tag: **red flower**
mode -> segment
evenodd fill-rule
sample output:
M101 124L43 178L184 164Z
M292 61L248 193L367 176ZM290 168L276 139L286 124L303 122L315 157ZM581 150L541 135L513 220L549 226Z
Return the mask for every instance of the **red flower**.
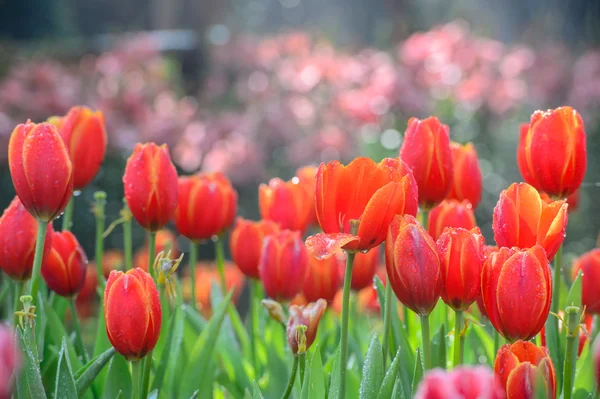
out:
M38 224L34 218L25 208L17 196L15 197L0 218L0 269L15 281L25 281L31 279L37 235ZM51 223L47 229L42 262L46 259L52 245L52 235L53 231Z
M378 247L366 253L358 253L355 255L352 273L351 288L356 291L359 291L364 288L373 285L373 279L376 273L380 257L380 248ZM342 277L345 273L345 262L343 262L340 270Z
M0 399L9 399L12 397L14 384L21 364L21 354L15 338L15 334L10 328L0 324Z
M66 297L71 297L77 294L83 286L85 279L87 264L87 258L76 237L69 231L53 232L52 239L52 246L48 255L43 262L41 270L42 275L48 287L59 295Z
M581 192L580 188L573 193L569 195L566 199L568 206L568 213L574 212L578 210L580 201ZM552 203L556 200L552 198L545 192L540 192L540 195L543 201L550 205Z
M541 380L544 382L544 389L547 393L548 398L556 398L556 380L554 367L549 352L546 347L537 347L532 342L518 341L512 344L507 344L501 347L498 351L494 365L494 369L506 391L507 398L533 398L536 390L537 383Z
M299 178L294 178L286 182L278 178L270 179L269 185L261 184L259 188L259 203L260 213L262 218L276 222L281 228L303 232L307 229L314 212L314 188L311 190L305 182L301 183Z
M477 153L475 148L472 143L464 145L455 142L451 142L450 147L452 155L453 167L453 181L450 192L447 197L449 199L455 199L461 201L468 200L475 209L481 200L482 188L482 176L479 166Z
M232 225L237 211L237 193L225 175L219 172L203 173L188 177L180 177L179 182L179 199L177 208L175 212L175 225L180 234L193 241L207 240L213 236L221 234Z
M123 252L119 250L115 249L111 249L104 252L102 256L102 268L104 277L107 279L113 270L123 270L125 267L125 260ZM160 231L157 234L157 242L158 240L158 234ZM146 260L146 267L147 265L147 258Z
M435 116L422 120L411 118L408 122L399 156L412 170L418 186L418 198L420 206L424 209L429 209L444 199L450 192L453 180L453 168L448 126L443 124Z
M56 127L49 123L36 124L29 122L18 125L12 133L9 144L8 155L11 176L16 192L24 206L36 219L46 222L51 221L63 212L72 195L74 174L71 160L66 147Z
M465 311L477 298L481 292L481 273L485 259L484 248L484 239L479 229L468 230L460 228L447 228L437 241L437 245L440 258L441 272L443 283L443 288L441 294L443 301L454 310Z
M404 162L396 158L386 158L378 164L368 158L361 157L354 160L346 167L335 161L320 165L317 175L316 196L316 207L317 217L324 233L309 237L306 241L307 248L316 258L325 258L333 255L341 248L350 251L367 251L378 246L384 241L389 224L395 215L405 213L416 216L417 208L417 187L411 171ZM358 231L351 231L351 224L353 220L359 221Z
M154 143L138 144L135 148L133 153L128 159L123 178L125 197L132 214L139 224L147 230L154 232L165 226L173 216L177 203L179 191L177 183L177 172L172 162L166 145L158 146Z
M598 283L600 280L600 249L597 248L583 254L573 262L572 271L572 278L574 279L580 270L583 272L582 279L582 303L586 308L586 312L593 314L600 314L600 292L598 289Z
M220 288L220 279L218 271L215 264L210 264L198 263L196 266L196 279L195 283L196 295L196 300L199 305L200 312L206 317L210 317L212 310L211 297L213 285ZM237 303L244 287L245 280L244 276L234 264L229 262L225 262L224 269L225 279L225 283L227 291L233 290L232 302ZM189 287L191 284L183 284L184 287Z
M297 355L298 351L297 328L299 325L303 325L307 327L305 332L306 340L306 350L308 350L314 341L320 320L324 313L327 307L327 303L324 299L320 299L315 302L310 303L305 306L292 305L289 309L289 318L286 329L288 342L293 354Z
M342 281L343 275L341 271L345 260L342 251L336 255L326 259L320 260L309 256L308 269L304 281L302 292L307 302L314 302L322 298L328 302L332 302Z
M105 287L104 299L105 319L107 335L115 350L129 360L139 360L154 349L160 334L162 318L162 312L158 292L154 281L148 273L136 267L126 273L119 271L112 271Z
M457 398L466 399L504 399L504 390L498 379L494 374L492 370L483 366L460 366L451 371L447 371L439 369L430 370L425 375L418 388L414 398L417 399L453 399Z
M260 261L263 244L266 237L279 230L278 225L274 222L267 220L253 221L238 217L234 228L232 231L229 242L232 260L245 275L251 278L259 279L259 272L258 268Z
M567 212L567 204L563 201L555 201L550 204L544 202L535 188L526 183L513 183L508 189L501 192L499 200L494 210L493 223L494 237L499 247L509 247L530 248L537 244L541 245L545 250L549 260L553 260L554 256L564 239L568 219Z
M510 341L530 339L540 332L548 316L552 294L552 284L548 262L545 252L541 246L537 245L528 249L509 248L503 247L489 257L484 264L481 281L482 298L490 321L496 330L505 338Z
M443 286L439 258L435 242L418 222L411 215L399 216L395 217L390 225L385 244L386 266L389 281L397 297L404 305L420 315L429 315L435 306L440 296Z
M310 206L311 210L309 218L309 225L318 225L315 206L316 177L318 170L318 168L314 166L306 166L296 170L296 175L299 179L300 184L304 185L306 189L309 194L308 199L311 204Z
M517 153L517 162L522 175L526 182L554 197L565 198L576 191L582 183L585 174L587 163L586 138L583 121L580 115L573 108L566 106L543 112L538 110L531 116L530 125L521 125L520 138Z
M437 240L441 235L445 228L449 227L456 228L462 228L470 230L477 226L473 209L471 204L465 200L461 202L454 200L444 200L430 211L428 221L428 231L434 240Z

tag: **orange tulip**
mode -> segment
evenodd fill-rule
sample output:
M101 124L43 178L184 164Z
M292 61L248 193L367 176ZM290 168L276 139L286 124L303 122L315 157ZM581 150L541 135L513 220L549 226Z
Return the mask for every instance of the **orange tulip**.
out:
M449 126L442 124L435 116L422 120L413 117L409 120L400 152L400 157L412 169L418 188L418 198L421 208L427 210L443 200L450 192L453 180L453 173L452 154L450 149Z
M435 242L418 222L411 215L399 216L395 217L390 225L385 244L386 264L388 279L397 298L407 307L421 316L429 315L438 301L443 287L439 256Z
M512 344L507 344L501 347L498 352L494 364L494 369L506 391L506 395L508 399L533 398L537 389L536 385L542 380L544 383L544 390L547 394L547 398L556 398L556 379L554 367L549 352L546 347L537 347L533 342L518 341Z
M15 197L0 218L0 269L15 281L28 281L31 277L32 273L38 225L35 219L25 208L17 196ZM53 229L50 223L47 228L42 263L46 259L51 248L52 244L52 237Z
M305 332L306 340L306 346L303 351L307 351L315 340L319 323L327 307L327 303L324 299L320 299L315 302L310 303L305 306L300 306L292 305L289 309L289 318L286 329L288 342L295 357L298 353L299 347L297 336L297 328L299 325L303 325L307 327Z
M387 158L377 164L369 158L359 157L345 167L336 161L320 165L317 175L316 196L316 210L319 223L324 233L309 237L306 241L307 248L316 258L324 258L334 255L341 247L347 251L364 252L376 247L384 241L389 224L395 215L405 213L416 216L417 208L417 187L411 171L405 163L396 158ZM351 226L352 221L359 221L358 229L354 232Z
M580 270L583 272L582 279L582 303L585 307L587 313L596 314L600 314L600 293L598 289L598 283L600 280L600 249L597 248L583 254L573 262L572 271L572 277L574 280Z
M94 112L86 107L77 106L70 109L65 117L61 119L59 132L68 148L73 164L74 184L74 188L80 190L89 184L94 178L98 172L105 157L107 144L107 136L105 126L104 117L101 111Z
M300 233L287 230L282 230L267 237L264 242L259 269L259 274L264 286L267 296L278 301L285 300L290 300L302 290L309 260L306 249L302 243Z
M8 155L11 176L16 192L24 206L35 218L44 222L50 222L63 212L72 195L74 174L72 164L66 147L56 127L49 123L34 124L28 121L27 123L18 125L12 133L9 144Z
M175 258L179 256L179 252L177 246L177 242L175 234L166 228L164 228L156 232L156 254L171 251L171 257ZM149 254L148 249L148 243L146 242L145 246L139 249L134 256L133 263L134 267L138 267L146 271L147 271L149 261L148 258Z
M437 246L440 258L443 286L441 297L446 304L456 311L465 311L477 298L481 292L481 273L485 259L484 248L484 239L479 229L468 230L460 228L447 228L437 241Z
M278 225L274 222L268 220L252 221L238 217L234 228L231 234L229 243L232 260L245 275L251 278L259 279L259 272L258 267L260 262L261 252L265 238L270 235L279 230Z
M220 288L220 280L216 265L209 263L199 263L196 265L195 282L196 300L199 305L200 310L204 316L209 317L212 311L211 298L212 289L215 285ZM226 289L234 291L232 298L233 303L237 303L244 287L245 280L244 276L234 264L230 262L225 262L224 268ZM182 287L188 287L191 285L183 283Z
M114 248L103 253L102 260L102 268L104 277L107 279L113 270L123 270L125 267L125 260L123 252ZM146 268L147 266L147 259L146 261Z
M543 246L549 260L553 259L564 239L568 219L567 212L567 204L563 201L556 201L550 204L544 202L535 188L526 183L513 183L508 189L501 192L499 200L494 210L493 221L493 229L496 242L500 247L509 247L530 248L537 244Z
M548 317L552 295L552 282L547 257L542 247L537 245L528 249L509 248L503 247L489 257L484 264L481 276L481 286L483 302L489 319L496 330L505 338L510 341L515 341L520 339L529 340L539 333Z
M318 225L315 206L316 177L318 170L317 166L306 166L296 170L296 175L299 179L300 184L304 185L309 194L307 199L311 202L310 208L312 209L310 213L309 220L309 225Z
M444 200L430 211L428 221L428 231L434 240L437 240L441 235L445 228L462 228L470 230L477 226L473 209L472 204L465 200L461 202L454 200Z
M566 198L566 202L568 206L568 213L574 212L578 210L580 201L581 192L580 188ZM540 192L540 195L543 201L550 205L552 203L556 200L552 198L545 192Z
M373 279L376 273L380 257L380 248L376 248L366 253L357 253L354 259L354 263L352 272L351 287L353 290L358 291L362 289L373 285ZM345 263L342 263L340 271L342 277L345 273Z
M75 295L80 291L84 284L87 265L87 257L76 238L70 231L64 231L62 232L54 232L52 236L52 246L50 252L43 263L41 270L42 275L48 287L59 295L66 297L71 297Z
M104 302L106 331L109 339L115 350L129 360L139 360L154 349L160 334L162 318L162 312L158 292L154 281L150 274L136 267L126 273L119 271L112 271L107 282L104 295Z
M311 190L309 186L305 183L301 183L300 179L296 177L286 182L278 178L271 179L268 185L261 184L259 188L259 205L261 218L274 221L283 229L295 230L305 233L314 211L314 189Z
M172 162L166 145L159 146L154 143L138 144L127 161L123 180L126 200L133 216L142 227L151 232L155 232L165 226L173 216L177 204L179 191L177 183L177 172Z
M343 273L340 272L345 260L341 252L335 256L321 260L309 256L308 266L302 290L303 295L308 302L315 302L319 299L323 299L328 302L333 301L336 293L342 282Z
M455 199L459 201L468 200L475 209L481 200L482 188L482 176L479 166L477 153L475 148L472 143L464 145L455 142L451 142L450 147L452 155L453 167L453 180L450 192L447 199Z

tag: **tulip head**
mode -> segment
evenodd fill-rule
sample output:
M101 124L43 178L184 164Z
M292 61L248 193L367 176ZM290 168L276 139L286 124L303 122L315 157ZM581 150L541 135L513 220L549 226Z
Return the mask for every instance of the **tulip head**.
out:
M377 247L366 253L362 253L360 252L355 255L352 273L351 286L352 290L359 291L366 287L373 286L373 279L377 271L377 267L379 266L380 254L380 247ZM341 274L344 275L345 271L345 261L342 265Z
M455 228L463 228L469 230L477 227L473 208L470 202L466 201L449 200L445 200L430 210L428 221L428 231L434 240L438 239L446 228L450 227Z
M402 216L397 215L390 225L385 243L386 267L389 281L396 296L404 305L420 315L429 315L435 306L440 296L443 287L440 266L440 262L436 245L434 241L414 217L407 215Z
M36 219L46 222L50 222L62 213L72 196L74 176L72 163L66 146L56 127L49 123L36 124L29 122L16 126L12 133L9 144L8 155L11 177L17 194L24 206Z
M311 212L309 218L309 226L314 225L318 225L318 222L316 214L315 205L316 176L319 169L315 166L306 166L296 170L296 175L299 179L300 184L304 185L309 194L308 199L310 203Z
M82 289L85 279L88 261L85 253L74 235L69 231L63 231L61 232L54 232L52 236L52 246L50 252L43 262L41 270L42 275L48 287L59 295L66 297L71 297L75 295Z
M11 279L22 282L30 279L32 273L34 257L37 235L38 223L25 208L18 197L15 197L0 218L0 269L6 273ZM53 231L51 223L47 229L42 262L46 259L52 245L52 237Z
M339 253L331 257L321 260L309 256L308 266L302 290L303 296L307 302L315 302L319 299L323 299L329 303L332 302L342 281L343 274L342 270L345 259L341 250Z
M545 252L541 246L537 245L529 249L509 248L504 247L491 254L484 264L481 279L481 293L488 317L493 326L503 337L512 342L520 339L529 340L539 333L548 316L552 297L552 283L548 261Z
M418 388L414 398L417 399L451 399L457 398L470 399L504 399L504 390L499 380L490 368L483 366L459 366L451 371L447 371L440 369L434 369L426 372Z
M548 398L552 398L556 397L556 379L554 367L549 352L546 347L537 347L534 343L525 341L518 341L512 344L507 344L500 348L497 354L494 364L494 370L505 390L507 398L530 398L534 397L536 390L541 389L546 393ZM543 387L536 386L539 382L543 382Z
M13 388L21 363L21 354L16 342L14 332L7 326L0 324L0 399L11 399L13 392Z
M259 279L259 272L258 268L260 261L263 244L266 237L279 230L278 226L275 222L268 220L253 221L238 217L235 226L232 231L229 242L232 260L245 275L251 278Z
M286 329L288 342L293 353L296 357L299 351L299 344L297 327L301 325L306 326L305 336L306 340L305 347L300 349L308 350L314 341L316 336L319 323L327 307L327 303L324 299L320 299L315 302L310 303L305 306L300 306L292 305L289 309L289 318Z
M494 210L493 219L493 227L495 242L501 247L509 247L530 248L537 244L543 247L549 260L553 259L564 239L568 220L567 205L564 201L555 201L549 204L542 200L537 190L532 186L526 183L513 183L509 188L501 192L499 200Z
M413 117L409 120L400 152L400 158L412 169L418 188L418 198L420 206L424 209L429 209L444 199L450 192L453 180L453 171L452 154L450 149L449 126L442 124L435 116L422 120Z
M125 198L132 214L138 223L145 229L154 232L165 226L173 216L177 205L179 190L177 182L177 172L172 162L166 145L159 146L154 143L138 144L135 147L134 151L127 161L123 178Z
M485 259L484 248L484 239L479 229L468 230L461 228L447 228L437 241L437 245L440 258L441 271L443 286L441 297L446 304L456 311L465 311L481 294L481 273Z
M162 312L158 292L154 281L148 273L136 267L126 273L119 271L111 272L105 289L104 298L105 319L107 335L115 350L129 360L133 361L141 359L154 349L160 334L162 318Z
M309 260L307 251L302 242L301 237L299 232L293 232L289 230L282 230L267 237L264 242L259 267L259 274L264 286L267 296L276 300L290 300L297 294L301 292L304 282Z
M600 314L600 293L598 289L598 283L600 280L600 249L596 248L582 255L573 262L572 271L573 280L579 271L583 271L582 280L582 303L585 307L587 313L596 314Z
M312 188L296 177L286 182L278 178L271 179L268 185L261 184L259 188L259 206L261 218L274 221L283 229L296 230L302 232L306 230L314 214L314 184Z
M472 143L467 143L465 146L455 142L450 142L453 165L453 180L451 190L447 197L449 199L455 199L459 201L468 200L475 209L481 200L482 188L482 176L480 171L476 149Z
M525 181L537 189L557 198L565 198L576 191L582 183L585 174L587 162L586 137L583 120L577 111L570 107L566 106L543 112L538 110L532 115L529 125L522 125L517 152L517 162L522 175Z
M196 297L196 301L202 314L206 317L210 317L212 313L212 306L211 301L213 287L220 287L220 278L215 264L198 263L196 266L196 279L195 283ZM245 280L244 276L236 266L230 262L225 262L224 268L226 291L233 290L232 303L237 303L244 287ZM191 284L183 284L184 287L189 287Z

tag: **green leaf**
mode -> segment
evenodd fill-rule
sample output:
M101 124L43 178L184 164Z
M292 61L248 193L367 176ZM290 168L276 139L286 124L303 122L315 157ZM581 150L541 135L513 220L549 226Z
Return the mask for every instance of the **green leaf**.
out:
M45 333L47 324L47 320L45 312L46 302L44 301L42 293L38 291L38 298L36 302L36 317L35 332L37 340L37 348L38 354L42 354L42 356L37 356L40 358L40 362L43 362L43 358L45 338Z
M359 394L359 399L374 399L376 398L384 378L384 370L383 363L382 348L379 340L377 334L374 334L371 340L364 364L362 380L360 385Z
M223 321L233 293L231 290L224 300L215 311L212 317L206 327L198 338L191 352L189 363L183 373L181 380L180 394L179 397L190 397L196 389L200 389L200 397L211 397L212 385L212 357L221 325Z
M412 394L411 398L415 394L418 386L423 376L424 371L422 357L422 353L420 348L417 349L417 354L413 376L412 387Z
M302 387L302 398L326 398L325 381L326 376L323 367L319 348L316 346L311 362L310 366L307 370L307 374L305 377L304 384Z
M108 362L116 353L115 349L111 347L101 354L97 356L80 369L84 371L78 371L76 374L76 385L79 396L82 396L92 384Z
M172 389L175 380L175 376L179 373L178 366L180 363L181 356L180 356L183 346L183 339L186 315L185 317L181 307L177 308L175 320L172 326L173 333L171 343L171 354L169 355L165 373L165 386L168 391ZM157 381L161 372L157 372ZM160 391L159 384L155 386Z
M577 362L576 372L575 373L574 390L581 389L591 390L594 385L595 381L593 359L593 355L589 339L587 341Z
M400 362L401 364L401 349L398 349L397 353L386 374L385 375L377 396L377 399L387 399L392 397L392 395L396 381L401 381L397 378Z
M109 365L104 390L104 397L109 398L116 397L120 391L123 398L127 399L131 398L133 393L132 382L132 378L128 361L120 354L116 354L112 359Z
M446 345L446 341L445 324L442 323L437 333L435 334L431 343L432 363L432 368L439 367L445 369L447 364ZM459 337L455 337L456 340Z
M186 319L198 334L200 334L206 326L207 322L198 311L194 310L191 306L187 305L183 305L182 308L183 312L185 315Z
M160 360L156 370L155 377L152 386L152 388L158 391L161 389L163 383L166 370L172 350L174 350L172 343L174 331L176 328L176 322L178 322L182 334L183 326L183 318L181 315L181 309L177 307L172 313L169 323L164 325L169 326L165 340L164 346Z
M98 319L94 347L93 356L98 356L102 354L112 347L112 345L109 340L106 331L105 319L103 302L101 299L99 306ZM106 379L107 369L102 369L101 371L95 379L93 383L95 392L97 392L101 395L103 391Z
M57 398L77 398L78 396L72 371L68 356L67 342L66 337L63 337L61 348L59 354L54 397Z
M492 366L496 355L494 351L494 340L488 333L484 327L476 324L471 324L467 332L467 343L465 349L465 362L470 354L476 356L476 357L472 359L473 364L478 362L477 356L484 355L488 362L488 365ZM473 351L468 351L466 348L473 348ZM480 353L473 353L475 351Z
M45 310L48 326L47 331L50 336L50 342L54 343L58 349L61 345L63 338L69 336L61 320L58 316L53 307L46 306ZM71 342L67 339L67 353L69 357L70 364L76 369L79 369L82 365ZM45 345L49 345L48 341Z
M334 353L331 358L333 363L331 367L329 388L328 397L330 399L339 399L340 391L340 382L339 378L340 370L340 363L339 359L340 355L340 345Z
M582 271L580 270L575 278L567 296L566 306L576 306L582 309Z
M252 399L264 399L264 397L258 384L256 381L253 381L252 395Z
M17 391L19 399L31 399L46 398L46 394L42 382L37 355L30 350L30 345L34 346L37 344L30 341L30 334L22 331L20 327L17 327L17 333L19 338L23 361L24 363L17 377L16 382Z

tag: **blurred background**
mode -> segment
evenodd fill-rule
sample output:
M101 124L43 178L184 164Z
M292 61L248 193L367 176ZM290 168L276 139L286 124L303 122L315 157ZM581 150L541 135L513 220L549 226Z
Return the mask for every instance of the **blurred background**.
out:
M488 243L494 242L491 230L492 211L501 190L520 178L515 159L519 123L526 122L533 111L570 104L583 115L588 136L589 163L578 211L571 213L565 253L580 253L595 246L600 223L596 208L600 194L600 127L597 108L600 103L600 11L599 1L531 0L479 1L413 0L25 0L0 0L0 207L6 207L14 195L6 158L7 141L14 126L26 120L41 121L52 115L64 115L72 105L83 104L104 111L109 135L109 154L97 178L76 200L74 231L90 257L93 253L94 221L90 210L94 191L101 189L108 193L107 224L120 217L123 166L136 142L154 141L168 144L179 173L219 169L229 176L240 193L239 214L257 219L257 186L275 175L288 180L298 167L338 158L345 162L360 154L377 159L398 154L408 117L435 115L450 126L453 141L475 142L484 179L484 196L476 214ZM107 238L106 248L123 246L119 228ZM143 232L135 228L135 246L143 245ZM204 256L211 257L212 246L206 246Z

